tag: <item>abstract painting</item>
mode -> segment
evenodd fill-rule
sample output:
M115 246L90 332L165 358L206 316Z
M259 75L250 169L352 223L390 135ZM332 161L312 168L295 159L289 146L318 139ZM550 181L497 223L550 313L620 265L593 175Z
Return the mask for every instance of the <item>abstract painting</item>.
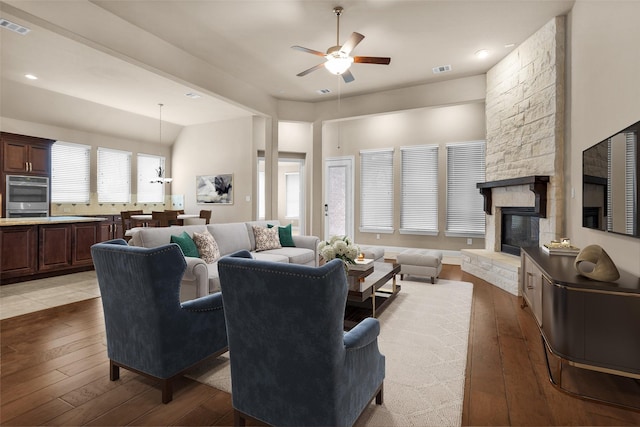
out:
M233 174L220 174L218 175L212 175L196 176L196 197L197 203L203 204L201 203L232 204L233 202L233 195L232 188Z

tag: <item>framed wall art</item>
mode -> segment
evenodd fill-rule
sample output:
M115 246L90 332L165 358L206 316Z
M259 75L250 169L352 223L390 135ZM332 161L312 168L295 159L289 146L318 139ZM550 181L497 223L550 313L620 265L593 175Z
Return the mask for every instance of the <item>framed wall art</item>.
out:
M233 204L233 174L219 174L217 175L210 175L196 176L196 200L198 204Z

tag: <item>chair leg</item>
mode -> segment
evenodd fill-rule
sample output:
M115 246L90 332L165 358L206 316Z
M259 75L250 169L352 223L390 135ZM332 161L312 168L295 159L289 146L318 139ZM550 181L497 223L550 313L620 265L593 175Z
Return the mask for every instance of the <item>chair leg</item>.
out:
M234 426L239 427L244 427L246 424L246 420L241 412L235 409L234 410Z
M166 404L173 400L172 399L172 384L170 379L163 379L162 381L161 379L162 397L162 404Z
M404 276L404 274L400 274L400 280L403 280Z
M435 277L433 276L431 276L431 284L435 284Z
M382 405L383 403L384 398L383 394L383 384L382 384L377 394L376 395L375 401L377 405Z
M112 360L110 360L110 379L111 381L115 381L119 379L119 366L115 364L114 364Z

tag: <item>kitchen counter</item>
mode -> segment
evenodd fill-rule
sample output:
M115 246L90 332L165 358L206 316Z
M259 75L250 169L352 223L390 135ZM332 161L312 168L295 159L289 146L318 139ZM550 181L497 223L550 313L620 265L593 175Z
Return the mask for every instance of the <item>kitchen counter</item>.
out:
M17 218L0 218L0 227L9 226L45 225L52 224L77 223L86 222L106 221L106 218L96 217L68 216L51 216L49 217Z

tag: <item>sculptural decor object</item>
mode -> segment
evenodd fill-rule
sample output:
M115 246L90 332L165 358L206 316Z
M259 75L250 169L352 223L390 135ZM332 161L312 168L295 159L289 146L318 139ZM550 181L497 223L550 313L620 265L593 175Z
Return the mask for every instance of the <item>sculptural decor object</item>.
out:
M619 272L611 259L604 249L598 245L589 245L582 249L575 259L574 265L577 273L593 280L609 282L617 280L620 276ZM594 265L591 270L586 270L590 265Z

